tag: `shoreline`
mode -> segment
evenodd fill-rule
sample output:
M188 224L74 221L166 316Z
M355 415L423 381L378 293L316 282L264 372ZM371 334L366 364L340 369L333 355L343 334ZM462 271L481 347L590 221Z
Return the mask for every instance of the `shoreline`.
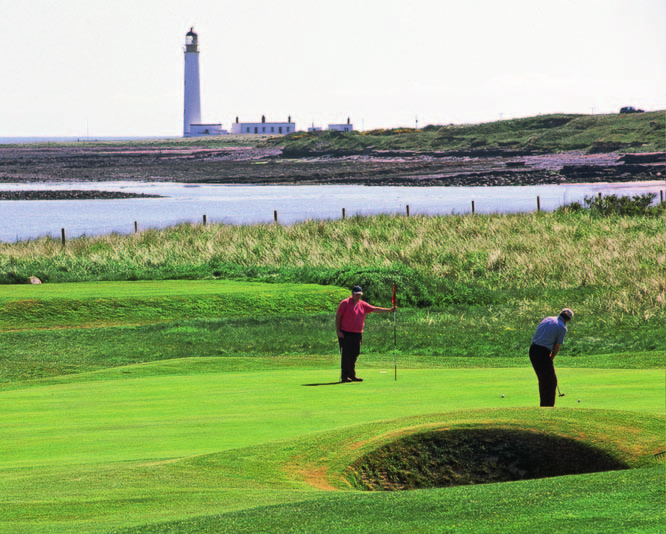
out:
M156 195L137 193L129 193L112 191L76 190L42 190L4 191L0 190L0 201L66 200L112 200L121 199L164 198L160 195Z
M84 146L78 147L28 148L0 148L0 184L61 184L120 182L140 182L221 185L348 185L433 187L563 185L660 181L666 178L666 153L625 154L614 152L590 154L580 151L546 154L476 151L468 154L373 150L361 155L324 154L287 158L281 148L224 147L218 148L188 147L99 147ZM32 198L59 198L56 193L41 193ZM104 196L100 191L95 198L132 198L136 197ZM69 199L84 198L80 193L72 193Z

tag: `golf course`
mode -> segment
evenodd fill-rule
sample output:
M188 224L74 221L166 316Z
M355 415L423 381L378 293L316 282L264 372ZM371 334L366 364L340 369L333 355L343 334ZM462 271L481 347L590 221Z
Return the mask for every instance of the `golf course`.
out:
M643 214L598 214L581 207L549 213L433 217L373 216L283 225L234 226L185 224L160 230L71 239L65 246L50 237L0 245L0 532L7 533L489 533L663 533L666 519L666 219L662 208ZM335 331L335 310L356 283L363 287L365 301L390 308L392 284L396 283L398 312L369 315L357 368L363 383L340 383L340 356ZM540 408L537 380L527 355L534 330L544 316L557 315L564 306L575 310L565 342L555 361L561 393L554 408Z

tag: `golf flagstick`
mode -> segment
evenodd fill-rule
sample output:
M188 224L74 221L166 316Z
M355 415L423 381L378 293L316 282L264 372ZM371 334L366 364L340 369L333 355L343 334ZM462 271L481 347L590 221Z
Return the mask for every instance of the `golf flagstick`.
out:
M397 347L397 341L396 318L396 313L398 309L394 309L394 367L394 380L397 381L397 353L396 355ZM395 308L397 307L396 302L396 284L393 282L392 303L393 307Z

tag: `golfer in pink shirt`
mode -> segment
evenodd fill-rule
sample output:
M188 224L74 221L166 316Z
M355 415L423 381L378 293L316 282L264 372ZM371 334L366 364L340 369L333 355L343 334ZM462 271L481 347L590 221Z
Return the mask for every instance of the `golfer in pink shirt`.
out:
M363 382L362 378L356 376L355 366L360 350L366 315L374 312L383 313L394 312L397 307L389 308L374 307L361 299L363 293L361 286L353 286L352 295L340 303L336 313L336 328L341 354L341 382Z

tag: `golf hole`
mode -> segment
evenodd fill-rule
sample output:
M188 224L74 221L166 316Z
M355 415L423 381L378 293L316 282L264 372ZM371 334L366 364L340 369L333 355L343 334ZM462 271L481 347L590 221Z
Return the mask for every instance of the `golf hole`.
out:
M626 469L629 467L603 451L576 440L548 434L510 429L492 429L485 428L435 431L408 436L385 445L363 456L347 468L345 476L349 483L356 488L371 491L395 491L514 481Z

